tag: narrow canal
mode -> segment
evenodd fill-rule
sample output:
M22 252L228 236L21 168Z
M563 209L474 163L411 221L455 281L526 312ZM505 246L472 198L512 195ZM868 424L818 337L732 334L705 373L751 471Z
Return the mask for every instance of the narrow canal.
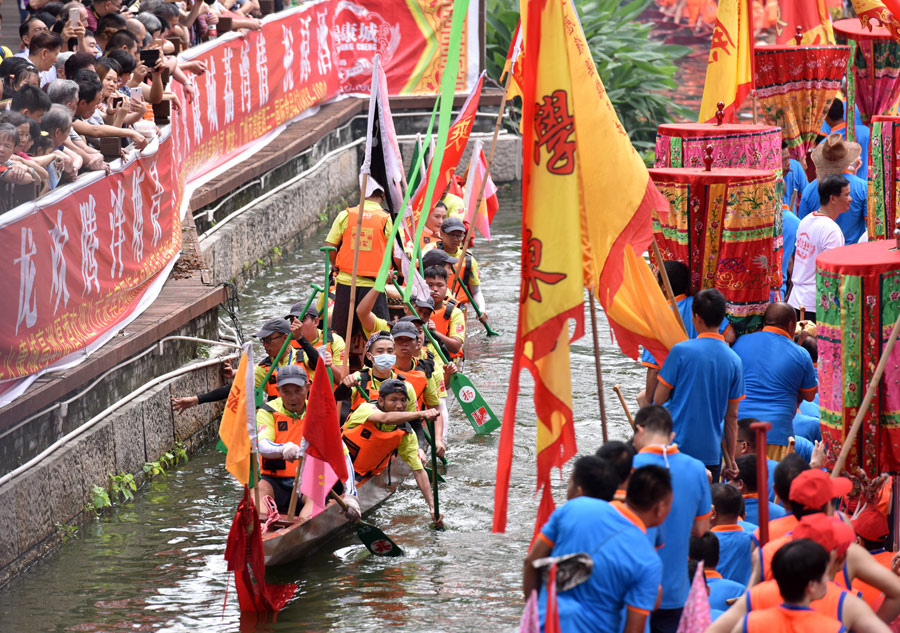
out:
M372 516L376 523L407 551L404 559L371 558L353 535L331 541L322 552L303 562L269 570L269 581L298 583L299 591L274 624L241 623L236 596L221 555L240 492L224 468L224 458L211 444L185 464L144 486L133 501L83 526L76 537L0 591L0 631L6 633L40 631L374 631L389 628L400 631L515 631L521 615L521 563L532 534L535 512L535 428L530 377L525 373L520 398L508 531L504 536L490 533L498 433L478 439L455 405L451 409L449 464L440 498L448 529L438 533L428 528L426 506L411 479ZM502 336L488 339L478 322L470 319L470 354L465 370L498 414L502 416L514 344L519 276L520 205L518 189L502 189L501 208L492 227L494 242L479 241L476 247L491 321ZM324 274L320 247L328 227L323 227L313 238L242 292L240 316L247 334L268 317L282 315ZM579 453L592 453L602 442L590 334L572 346L572 377ZM630 401L642 386L643 371L613 345L604 317L600 314L602 357L611 438L625 438L628 424L611 388L620 382ZM554 478L557 502L565 500L565 480Z

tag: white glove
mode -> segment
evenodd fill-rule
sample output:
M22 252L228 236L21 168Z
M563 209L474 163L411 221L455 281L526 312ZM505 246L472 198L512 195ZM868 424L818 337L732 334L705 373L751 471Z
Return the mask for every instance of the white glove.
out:
M302 456L302 452L300 446L292 442L286 442L282 447L282 458L289 461L293 461L298 459Z
M344 514L352 523L361 520L361 513L359 504L357 498L351 495L346 495L342 498L347 505L347 509L344 510Z

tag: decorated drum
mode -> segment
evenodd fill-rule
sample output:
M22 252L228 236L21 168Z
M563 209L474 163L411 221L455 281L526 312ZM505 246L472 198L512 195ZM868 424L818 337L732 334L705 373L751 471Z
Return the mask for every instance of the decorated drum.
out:
M780 127L782 136L787 143L792 158L799 160L813 147L828 108L840 89L842 80L845 74L850 50L848 46L756 46L754 50L757 96L764 123Z
M757 330L762 327L762 317L770 298L770 291L781 287L781 202L776 190L777 175L771 170L715 169L711 171L696 169L650 169L651 178L671 204L666 218L654 212L653 222L655 236L665 260L676 260L687 264L691 272L691 293L707 288L716 288L722 292L728 302L728 318L739 333Z
M900 117L876 116L872 122L868 173L867 220L868 237L870 241L894 238L896 212L900 191L898 187L900 171Z
M829 468L833 465L859 408L895 321L900 313L900 254L893 240L850 245L825 252L817 258L817 332L819 395L822 435L826 443L826 457ZM893 350L877 393L866 413L857 439L846 463L850 470L859 465L871 478L885 472L900 472L900 345L896 345Z
M713 168L773 169L780 174L782 169L780 128L767 125L757 125L685 123L681 124L666 124L658 126L655 168L703 168L707 145L713 145Z

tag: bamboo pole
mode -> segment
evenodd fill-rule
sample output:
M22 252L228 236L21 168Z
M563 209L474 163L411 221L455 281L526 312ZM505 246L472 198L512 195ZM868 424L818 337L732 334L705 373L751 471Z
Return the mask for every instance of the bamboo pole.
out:
M599 345L598 331L596 320L596 307L593 292L589 290L589 303L590 307L594 357L601 420L602 430L602 438L605 444L608 440L608 431L602 377L602 372Z
M652 241L652 250L655 257L660 275L663 282L663 288L672 309L680 326L686 337L687 333L686 327L676 303L674 293L672 289L671 282L665 269L664 262L655 235Z
M613 388L613 390L616 394L625 413L628 421L631 426L633 431L637 429L636 428L633 417L621 391L621 386L617 383Z

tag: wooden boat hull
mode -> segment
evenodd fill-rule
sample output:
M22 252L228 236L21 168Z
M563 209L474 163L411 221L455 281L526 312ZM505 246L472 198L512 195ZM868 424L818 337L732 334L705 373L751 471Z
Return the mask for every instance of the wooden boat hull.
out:
M354 524L347 520L339 506L332 502L321 512L303 524L294 523L267 533L263 537L266 566L280 565L302 558L317 550L326 542L339 534L352 529ZM399 486L411 473L409 466L396 455L392 460L390 467L377 476L358 484L358 499L363 516L380 506Z

